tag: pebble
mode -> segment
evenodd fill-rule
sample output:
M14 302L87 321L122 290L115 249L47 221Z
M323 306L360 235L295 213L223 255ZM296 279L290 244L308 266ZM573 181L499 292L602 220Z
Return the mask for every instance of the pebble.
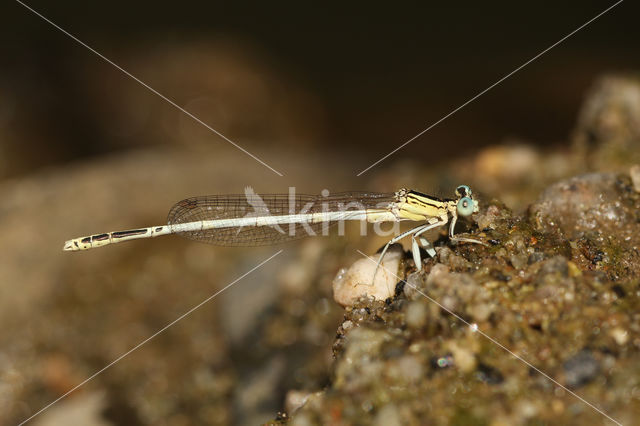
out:
M500 384L504 382L504 377L500 371L494 367L483 363L479 363L477 367L476 376L478 379L488 384L494 385L495 384Z
M349 392L353 392L362 389L379 380L385 368L384 362L378 358L382 350L394 339L391 334L382 330L375 330L363 327L355 327L345 334L345 349L335 366L335 379L333 383L334 388Z
M492 204L487 207L487 209L477 214L476 222L477 222L479 229L494 228L496 227L495 222L498 222L502 213L500 208L497 206Z
M476 359L474 353L467 348L460 346L454 341L449 341L445 346L451 353L453 357L455 365L461 372L465 373L469 373L475 370L477 365Z
M509 260L513 267L518 270L523 269L527 266L529 257L526 253L517 253L519 254L514 254L510 256Z
M408 306L405 315L405 321L408 327L415 329L419 329L425 326L427 322L428 316L428 309L424 302L420 301L412 301Z
M292 414L304 405L307 401L312 393L307 391L301 390L296 390L294 389L287 392L285 398L285 409L287 413Z
M444 281L447 286L449 285L449 268L445 265L440 263L436 263L432 268L427 278L426 284L430 287L435 285L442 286L440 283Z
M515 410L519 418L524 419L529 419L535 417L538 413L538 408L533 401L525 400L521 400L517 402Z
M477 303L468 307L468 311L475 321L482 322L487 321L495 309L494 304L490 303Z
M347 320L342 323L342 325L343 331L346 332L353 328L354 327L354 323L350 320Z
M629 338L629 332L620 327L614 327L609 333L610 336L615 340L617 344L621 346L625 345L628 342Z
M409 274L406 279L406 284L403 289L403 291L408 300L413 300L425 297L419 293L424 286L425 275L421 272L414 272Z
M400 414L397 408L394 403L389 403L381 408L376 415L374 420L373 425L378 426L400 426L404 423L401 420Z
M584 349L579 352L575 355L567 360L563 365L565 374L565 384L569 387L573 388L581 386L590 382L596 377L600 370L600 366L590 350Z
M306 413L301 413L294 416L292 418L290 424L292 426L312 426L316 424L318 424L312 420L311 415L310 415Z
M354 263L346 271L342 270L338 273L333 281L333 295L336 302L345 307L352 306L361 298L371 298L375 300L384 300L394 296L396 283L404 278L404 274L400 269L401 263L404 256L404 252L401 245L395 244L389 248L375 276L375 281L373 277L380 254L358 260Z
M630 213L621 202L621 196L617 189L617 178L615 174L609 173L593 173L570 178L549 186L540 196L530 209L534 225L541 232L553 232L558 231L569 239L578 239L588 232L619 235L621 227L634 220Z
M405 355L393 359L388 365L386 374L391 377L404 383L417 383L424 378L424 370L423 366L417 357L412 355Z

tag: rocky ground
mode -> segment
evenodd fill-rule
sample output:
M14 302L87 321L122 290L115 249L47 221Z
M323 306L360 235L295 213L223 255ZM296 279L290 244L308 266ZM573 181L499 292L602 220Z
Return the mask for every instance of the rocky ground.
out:
M532 424L633 424L640 414L640 167L635 165L640 151L640 86L637 79L610 76L600 81L586 102L570 150L543 153L526 146L490 148L471 161L466 182L477 181L481 189L498 195L481 201L481 210L467 230L469 235L488 243L450 245L445 237L440 238L436 257L424 262L424 269L418 272L409 252L398 271L394 294L383 300L374 289L359 286L360 300L348 305L333 345L334 359L328 384L314 392L289 391L287 421L295 425L324 424L476 424L499 425Z
M363 258L354 249L373 255L385 240L353 236L309 240L287 247L276 259L180 321L33 420L37 424L255 424L267 421L299 425L322 424L612 424L603 413L625 425L640 417L640 163L640 84L635 76L609 76L597 83L588 97L568 145L544 152L522 141L490 147L434 169L418 161L393 164L372 174L368 186L375 189L454 187L462 182L472 186L481 210L456 230L488 244L451 244L444 234L433 233L437 257L423 256L423 269L418 272L411 254L397 247L397 279L388 295L371 298L363 286L361 297L337 304L331 287L338 272ZM62 242L80 230L100 232L122 227L159 224L168 205L184 196L216 192L216 188L245 183L220 180L234 176L235 166L222 158L214 165L201 153L191 156L165 150L135 154L4 184L1 190L2 259L0 298L0 424L18 424L276 252L277 248L233 251L170 238L135 243L75 255L61 252ZM319 160L300 168L298 175L321 176ZM348 181L337 173L326 186Z
M603 424L605 417L535 370L539 369L625 425L640 414L638 352L640 344L638 262L640 196L627 175L591 174L565 180L547 189L525 216L517 216L497 201L487 203L477 219L478 229L471 234L491 244L490 248L479 245L441 246L422 272L417 272L409 255L404 267L407 278L396 285L394 297L376 301L364 299L348 307L336 338L330 386L318 393L311 394L292 416L292 424L482 424L507 425L537 422L552 424Z

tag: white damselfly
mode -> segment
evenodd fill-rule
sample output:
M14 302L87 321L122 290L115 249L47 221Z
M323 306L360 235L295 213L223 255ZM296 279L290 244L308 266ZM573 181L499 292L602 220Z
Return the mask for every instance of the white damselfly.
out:
M381 260L390 245L411 235L413 256L418 270L422 266L418 242L432 256L436 254L432 244L422 235L427 231L450 223L448 235L451 240L485 244L477 240L454 236L454 230L458 217L467 217L478 211L478 203L473 198L471 189L464 184L456 188L456 199L441 199L408 189L402 189L392 194L363 192L350 192L319 195L283 194L256 195L249 187L243 195L219 195L194 197L183 200L174 205L168 214L168 224L136 229L98 234L72 239L65 242L63 250L78 251L130 240L176 234L195 240L221 246L248 246L269 245L320 234L326 235L330 225L346 221L365 221L371 223L413 221L423 223L392 238L385 246L381 254Z

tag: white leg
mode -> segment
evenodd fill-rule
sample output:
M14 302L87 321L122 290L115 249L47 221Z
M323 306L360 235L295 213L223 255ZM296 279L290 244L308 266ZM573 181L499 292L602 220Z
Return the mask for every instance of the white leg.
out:
M379 263L381 263L382 259L384 256L390 245L395 243L399 241L409 235L414 234L417 232L419 232L424 228L430 228L433 226L431 225L422 225L417 227L398 235L393 238L386 244L381 253L380 260L379 258Z
M398 235L390 240L384 247L382 251L376 266L372 280L372 285L379 268L386 253L390 245L395 243L399 241L407 236L419 231L423 228L431 226L432 225L422 225L417 227Z
M457 220L457 215L455 214L453 214L449 229L449 238L450 240L454 240L455 239L454 234L454 230Z
M487 246L489 245L481 241L473 239L461 237L455 237L454 234L454 230L457 219L457 215L453 215L453 216L449 229L449 239L453 242L465 242L481 244L482 245Z
M418 271L422 270L422 260L421 258L419 246L415 236L416 235L412 236L412 254L414 262Z
M383 259L388 250L390 245L396 243L408 235L414 234L419 231L426 226L431 226L429 225L421 225L417 227L409 230L408 231L396 236L389 240L389 242L385 245L380 254L380 258L378 260L378 265L376 266L376 270L373 274L373 278L375 278L379 268L382 263L382 259Z
M431 258L436 256L436 252L431 242L426 239L425 237L421 236L417 237L419 238L420 243Z
M414 229L414 233L412 236L412 251L414 262L418 271L422 270L422 262L419 250L418 240L419 238L420 242L425 248L427 252L431 257L435 257L436 253L431 243L425 238L420 235L425 232L436 227L444 225L448 219L447 217L441 217L439 221L432 224L426 226L421 229Z
M441 217L435 222L423 227L422 229L414 228L414 235L415 237L419 237L424 233L432 229L443 225L447 223L448 219L447 215L442 217ZM421 237L422 240L425 237Z
M394 243L409 235L419 235L429 230L443 225L447 223L448 217L442 217L437 222L425 225L422 225L405 232L397 236L392 239L387 243L382 251L372 278L372 283L382 262L384 256L389 246ZM435 251L433 249L429 253L432 257L435 255ZM416 267L421 269L421 262L417 264L416 263ZM412 250L418 253L419 257L419 250ZM416 258L414 253L414 262Z

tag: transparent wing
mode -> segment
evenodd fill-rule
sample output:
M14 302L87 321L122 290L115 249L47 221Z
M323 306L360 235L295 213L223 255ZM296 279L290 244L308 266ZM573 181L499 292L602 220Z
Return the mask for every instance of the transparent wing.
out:
M251 193L245 194L202 196L189 198L176 203L169 212L168 219L169 225L210 220L270 216L278 216L303 213L311 213L331 211L350 211L377 208L387 208L394 200L394 194L385 194L366 192L343 192L327 196L317 195L259 194ZM285 242L311 235L323 235L323 229L338 222L334 221L329 223L301 223L259 226L234 226L194 231L176 232L183 237L215 245L228 246L248 246L267 245Z

